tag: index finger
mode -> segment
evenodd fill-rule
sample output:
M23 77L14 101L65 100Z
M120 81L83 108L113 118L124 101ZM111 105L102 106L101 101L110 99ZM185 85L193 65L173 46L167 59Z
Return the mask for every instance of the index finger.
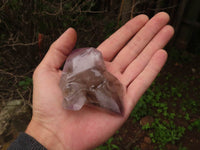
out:
M97 49L101 51L103 56L106 61L111 61L114 57L124 46L146 23L149 20L147 16L145 15L139 15L129 21L123 26L113 34L101 44L99 45Z

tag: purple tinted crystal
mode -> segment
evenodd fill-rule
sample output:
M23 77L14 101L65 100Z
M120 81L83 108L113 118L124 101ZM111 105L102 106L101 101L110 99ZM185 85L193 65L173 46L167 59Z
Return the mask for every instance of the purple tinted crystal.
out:
M60 86L62 90L64 98L64 108L72 110L80 110L83 106L85 104L98 106L102 108L106 109L119 114L122 114L123 109L122 104L123 92L123 88L121 84L118 79L107 71L104 63L103 58L100 52L94 48L90 47L91 48L82 48L74 50L67 58L63 69L63 72L60 83Z

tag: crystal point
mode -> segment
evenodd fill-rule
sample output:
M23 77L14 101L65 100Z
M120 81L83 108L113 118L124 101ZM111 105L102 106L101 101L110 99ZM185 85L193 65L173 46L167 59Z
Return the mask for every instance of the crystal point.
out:
M122 85L117 78L107 71L104 62L103 58L101 54L97 49L91 47L89 48L82 48L74 50L67 58L63 69L63 72L60 83L60 86L62 90L64 98L64 108L72 110L80 110L84 104L97 106L111 111L122 115L123 108L122 103L123 93L123 89Z

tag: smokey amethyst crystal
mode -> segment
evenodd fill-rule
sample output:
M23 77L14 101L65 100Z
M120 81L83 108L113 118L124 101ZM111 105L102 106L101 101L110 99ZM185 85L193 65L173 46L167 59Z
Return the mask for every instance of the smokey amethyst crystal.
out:
M64 66L62 75L60 83L60 86L62 90L64 98L64 108L72 110L80 110L84 104L90 105L94 105L111 111L122 115L123 109L122 103L123 93L123 89L122 85L117 78L107 71L104 62L102 55L97 49L91 47L89 48L82 48L74 50L67 58Z

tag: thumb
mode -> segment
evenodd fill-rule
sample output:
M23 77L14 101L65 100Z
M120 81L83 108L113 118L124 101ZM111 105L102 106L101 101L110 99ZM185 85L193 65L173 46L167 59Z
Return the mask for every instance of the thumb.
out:
M41 65L47 67L47 66L52 69L59 69L62 65L66 59L68 54L69 54L74 47L77 39L77 35L75 30L73 28L69 28L53 43L45 56L40 64Z

